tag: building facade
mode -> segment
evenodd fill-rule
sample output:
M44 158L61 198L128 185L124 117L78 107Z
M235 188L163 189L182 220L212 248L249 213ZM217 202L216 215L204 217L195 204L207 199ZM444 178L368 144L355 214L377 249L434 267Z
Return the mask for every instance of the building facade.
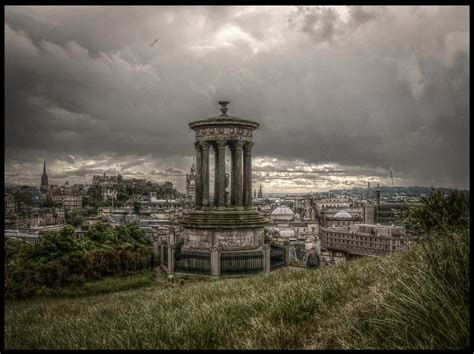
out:
M356 208L341 209L333 208L326 208L321 210L320 217L320 224L322 227L333 226L347 226L353 224L360 223L364 222L361 214L361 210Z
M346 209L351 207L351 200L348 198L323 198L325 199L314 200L313 205L314 203L314 207L316 214L317 217L320 217L321 211L325 208L331 208Z
M369 224L378 224L385 225L400 224L400 218L407 214L408 208L408 204L402 200L397 202L383 202L377 203L369 202L363 205L364 223Z
M320 227L320 232L321 246L328 249L336 251L341 251L349 254L375 256L380 255L389 255L395 252L405 249L407 242L405 229L402 227L396 227L380 225L360 224L354 224L347 227Z
M123 182L123 178L120 174L116 176L108 176L104 173L103 175L94 175L92 180L92 184L95 186L110 186L120 184L124 183Z

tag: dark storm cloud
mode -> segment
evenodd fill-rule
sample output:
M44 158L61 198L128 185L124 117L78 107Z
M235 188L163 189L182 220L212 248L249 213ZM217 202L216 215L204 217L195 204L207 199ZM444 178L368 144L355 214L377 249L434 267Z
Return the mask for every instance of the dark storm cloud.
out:
M349 36L351 31L355 31L357 27L375 18L377 12L383 12L383 8L380 9L360 6L354 6L348 7L349 20L346 21L342 19L340 13L335 8L319 6L314 7L299 7L291 13L288 20L290 28L303 32L308 34L311 39L317 44L324 42L331 42L339 36Z
M467 188L469 176L469 48L469 16L467 7L388 7L280 7L10 7L5 8L5 79L6 177L38 180L38 172L26 171L46 159L58 178L106 172L160 178L168 176L178 184L191 164L193 133L186 126L190 121L218 113L216 102L223 97L231 99L230 113L259 121L260 129L255 132L255 156L277 159L267 166L255 164L254 176L260 182L264 177L278 182L290 175L301 180L298 184L329 185L357 175L361 181L348 179L346 184L365 183L370 178L388 176L391 168L402 183L434 184ZM291 160L302 160L305 171L297 171ZM318 172L321 165L330 163L338 165ZM270 172L283 173L279 181Z

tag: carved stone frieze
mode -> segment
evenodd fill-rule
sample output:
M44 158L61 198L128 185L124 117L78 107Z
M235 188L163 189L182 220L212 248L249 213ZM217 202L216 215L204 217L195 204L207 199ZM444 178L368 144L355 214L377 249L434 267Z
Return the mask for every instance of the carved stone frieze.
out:
M196 141L203 141L226 140L231 140L252 141L252 130L247 128L233 127L216 126L209 128L196 128L195 131L196 137Z

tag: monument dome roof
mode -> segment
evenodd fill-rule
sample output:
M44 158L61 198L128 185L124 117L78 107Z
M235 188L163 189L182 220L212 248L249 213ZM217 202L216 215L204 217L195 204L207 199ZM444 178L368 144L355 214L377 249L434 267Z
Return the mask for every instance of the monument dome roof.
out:
M334 215L335 218L339 218L343 219L348 218L352 218L352 215L349 213L343 210L341 211L340 211Z
M292 219L294 216L294 214L292 210L286 206L282 205L274 209L271 214L271 218L276 219Z

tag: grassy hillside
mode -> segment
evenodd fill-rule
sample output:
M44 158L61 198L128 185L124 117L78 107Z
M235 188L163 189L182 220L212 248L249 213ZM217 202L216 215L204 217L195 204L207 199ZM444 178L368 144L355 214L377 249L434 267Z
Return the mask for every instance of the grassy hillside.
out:
M437 349L446 348L467 348L469 344L469 259L468 232L444 234L400 254L383 258L365 258L340 264L334 267L315 270L278 271L269 275L261 275L248 278L188 283L165 287L157 283L136 289L90 296L45 298L6 302L5 317L5 349L153 349L296 348L318 349L349 348Z

